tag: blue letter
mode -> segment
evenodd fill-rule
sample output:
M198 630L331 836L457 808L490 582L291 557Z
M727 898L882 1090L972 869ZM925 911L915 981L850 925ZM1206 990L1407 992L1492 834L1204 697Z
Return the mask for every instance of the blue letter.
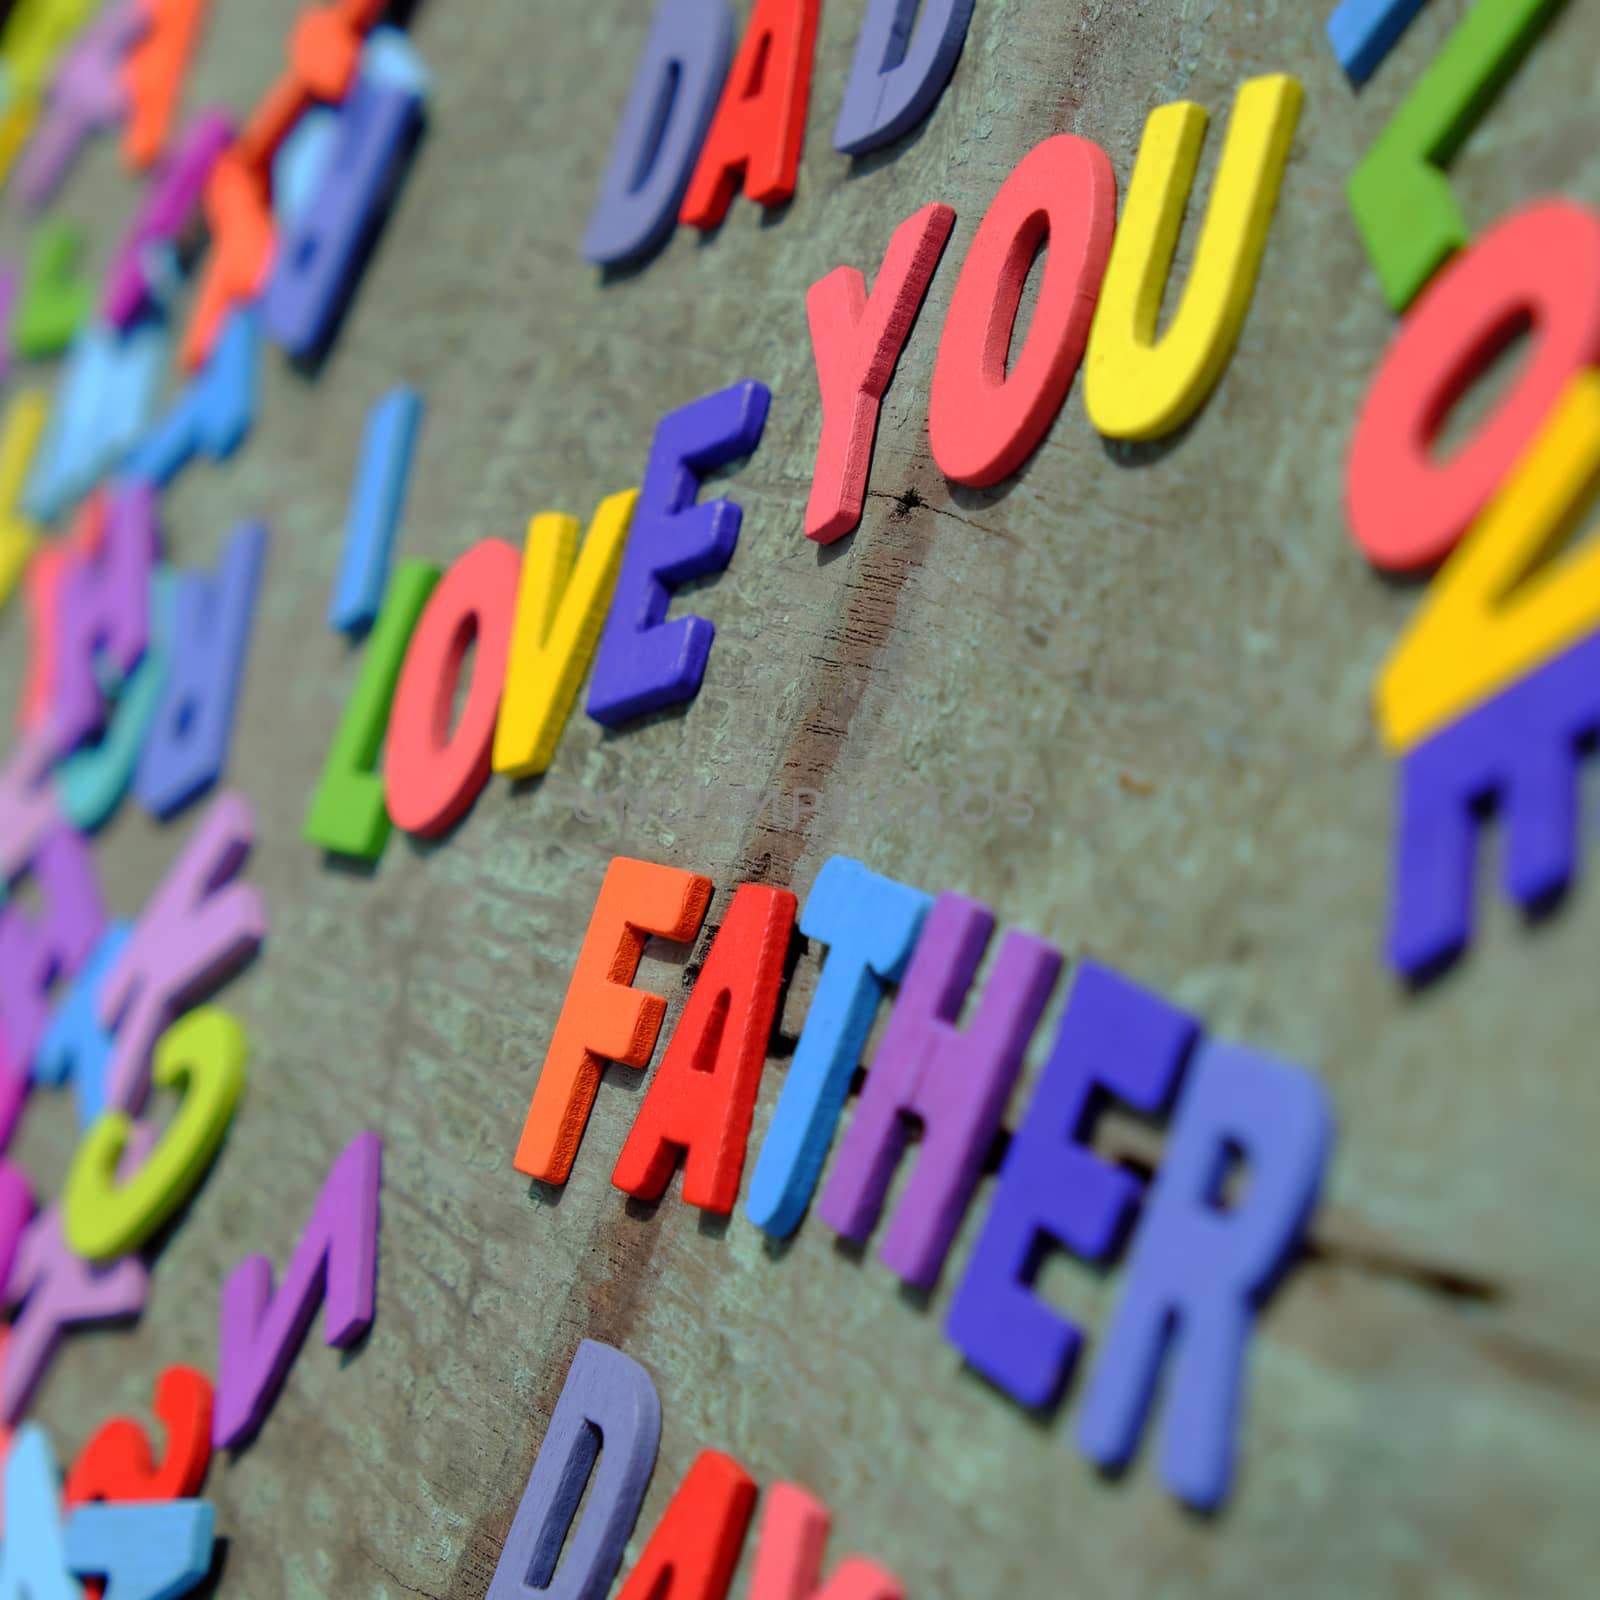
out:
M340 109L338 135L314 195L282 241L266 301L267 326L273 338L292 356L315 360L329 347L365 262L391 206L423 123L422 100L416 92L384 85L361 74Z
M583 1339L578 1347L485 1600L604 1600L621 1561L658 1453L661 1417L659 1400L651 1379L641 1366L605 1344ZM598 1455L599 1466L584 1518L569 1538L569 1530Z
M1198 1053L1132 1254L1126 1287L1097 1359L1077 1433L1079 1448L1108 1471L1124 1467L1137 1446L1169 1344L1175 1346L1175 1366L1167 1386L1161 1474L1170 1491L1198 1510L1215 1509L1229 1491L1245 1357L1255 1313L1293 1256L1316 1202L1334 1134L1327 1093L1314 1077L1234 1044L1206 1044ZM1247 1184L1229 1207L1220 1193L1233 1157L1246 1163Z
M734 19L727 0L662 0L617 131L605 177L581 245L585 259L603 266L646 253L670 232L728 72L734 45Z
M1343 0L1327 22L1327 33L1339 63L1353 83L1362 84L1374 71L1424 4L1426 0Z
M412 455L423 412L423 396L409 388L395 388L374 405L368 414L346 523L344 549L327 620L332 629L348 634L369 628L376 619L387 587L394 540L399 526L410 475Z
M850 857L834 856L820 870L799 920L801 933L830 947L771 1123L754 1170L745 1210L751 1221L773 1237L786 1237L797 1227L813 1193L886 984L900 980L932 902L927 894L872 872Z
M261 330L259 312L253 307L236 309L224 324L213 353L203 369L188 383L166 414L139 441L126 465L126 475L163 489L201 451L218 461L230 456L248 434L254 418L259 383Z
M186 573L180 578L167 683L141 758L134 785L138 800L153 817L168 818L211 786L225 767L234 713L249 645L254 604L266 550L267 530L257 522L235 528L223 552L220 574Z
M834 149L855 156L876 150L908 132L931 113L954 69L970 25L974 0L869 0L834 134Z
M69 1569L82 1576L102 1576L108 1579L105 1600L174 1600L194 1588L210 1572L214 1538L215 1512L212 1504L195 1499L161 1502L84 1505L74 1512L66 1528L66 1556Z
M1023 1404L1044 1408L1058 1399L1082 1341L1081 1330L1030 1292L1047 1240L1093 1262L1109 1260L1122 1243L1143 1189L1135 1175L1101 1160L1083 1147L1103 1093L1154 1116L1169 1104L1199 1030L1195 1019L1092 960L1081 967L1048 1062L1001 1169L998 1190L947 1323L946 1334L980 1372Z
M665 622L671 587L726 568L737 544L742 518L741 507L726 498L696 505L701 475L751 453L760 441L770 400L769 389L756 381L748 381L700 399L663 417L657 428L613 601L597 653L587 708L590 718L612 728L642 714L693 698L700 687L715 631L713 622L696 615Z

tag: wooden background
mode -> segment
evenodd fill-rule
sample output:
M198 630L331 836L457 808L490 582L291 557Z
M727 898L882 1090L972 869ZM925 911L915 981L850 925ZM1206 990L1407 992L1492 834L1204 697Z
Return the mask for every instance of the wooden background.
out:
M1341 469L1358 401L1393 326L1343 204L1344 178L1468 4L1434 0L1365 92L1350 91L1321 35L1330 0L981 0L954 81L929 122L894 150L853 165L828 146L862 5L825 6L798 195L770 217L742 200L712 239L682 231L648 268L603 280L576 249L647 23L643 0L425 0L412 27L436 78L430 133L334 358L313 386L272 355L257 429L235 464L191 468L164 504L173 559L207 563L236 520L264 516L273 540L230 766L261 827L251 875L270 899L271 935L259 961L223 995L253 1035L252 1081L220 1162L159 1258L140 1325L69 1338L35 1405L66 1460L111 1411L143 1415L163 1364L214 1366L218 1289L247 1251L285 1260L335 1153L364 1126L386 1140L379 1311L370 1339L343 1358L312 1336L256 1443L212 1468L229 1594L482 1596L578 1339L608 1340L651 1370L665 1406L661 1454L629 1561L702 1445L729 1450L765 1484L797 1479L835 1509L833 1552L873 1555L922 1596L1566 1596L1590 1591L1600 1552L1594 1210L1600 1081L1592 1066L1600 895L1586 885L1539 927L1489 900L1475 949L1443 983L1408 996L1381 965L1393 779L1368 715L1371 676L1419 596L1370 572L1343 531ZM1121 1482L1102 1480L1071 1445L1082 1374L1056 1417L1032 1418L963 1368L941 1325L985 1208L980 1194L937 1292L919 1298L813 1218L783 1248L682 1206L628 1203L608 1182L642 1079L609 1068L570 1184L553 1192L511 1170L516 1136L607 859L622 851L709 872L719 898L751 876L804 892L836 851L933 891L950 886L1201 1011L1214 1029L1319 1070L1335 1097L1342 1136L1310 1259L1273 1302L1255 1345L1237 1491L1223 1515L1196 1519L1165 1493L1150 1448ZM299 827L358 660L323 624L364 411L391 384L420 385L429 404L401 551L443 563L488 535L518 543L532 512L578 513L638 480L660 412L747 376L773 388L765 442L726 486L747 512L731 570L684 598L719 629L703 691L689 710L613 735L576 715L546 781L491 787L442 845L393 840L375 872L340 869L300 842ZM948 486L930 459L924 424L933 351L965 246L1004 175L1041 138L1065 130L1101 141L1125 186L1147 111L1186 96L1214 113L1201 183L1207 187L1236 84L1266 70L1298 74L1307 99L1253 308L1228 376L1192 428L1147 449L1102 444L1075 389L1039 452L1014 480L982 494ZM935 198L956 206L956 232L886 402L866 517L854 538L821 552L800 532L819 420L803 290L840 262L874 272L894 224ZM1475 227L1544 192L1600 202L1593 124L1600 16L1567 5L1453 168ZM279 67L293 0L220 0L187 100L248 108ZM114 912L133 916L195 822L156 827L127 807L97 854ZM103 145L71 181L59 209L89 229L97 273L137 196ZM57 1193L74 1137L69 1097L37 1095L16 1145L42 1196ZM1055 1259L1043 1291L1099 1334L1124 1276ZM640 978L681 1004L693 951L652 945ZM15 694L28 641L18 605L0 617L0 696ZM1160 1132L1112 1119L1099 1148L1153 1158ZM985 825L955 819L963 787L1019 796ZM783 1014L792 1041L816 979L815 948L800 963ZM819 792L815 819L759 803L768 787ZM616 795L670 799L676 819L619 815ZM1021 1107L1061 1008L1058 992L1011 1111ZM773 1058L751 1148L765 1132L786 1063ZM9 197L0 248L14 255L26 229Z

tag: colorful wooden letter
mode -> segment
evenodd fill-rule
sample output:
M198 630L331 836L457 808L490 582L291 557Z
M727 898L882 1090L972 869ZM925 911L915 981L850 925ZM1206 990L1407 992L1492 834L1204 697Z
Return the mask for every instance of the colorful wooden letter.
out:
M196 1497L204 1483L211 1452L212 1384L205 1374L191 1367L173 1366L162 1371L154 1391L154 1413L167 1429L168 1447L158 1467L145 1429L131 1417L113 1417L84 1444L67 1475L63 1499L68 1506L98 1501L120 1502L181 1500Z
M582 256L593 264L608 265L641 256L659 244L671 230L695 160L713 116L733 51L735 24L729 0L661 0L617 130L602 185L582 240Z
M92 1267L71 1253L63 1237L59 1209L53 1207L34 1220L25 1233L3 1295L6 1305L21 1304L0 1360L0 1419L13 1426L22 1414L63 1333L71 1326L120 1320L137 1315L143 1308L148 1282L146 1267L134 1257L125 1259L106 1269ZM149 1146L136 1143L129 1152L135 1162Z
M746 197L764 207L775 207L793 196L801 155L821 0L758 0L734 61L678 215L680 221L706 232L720 225L742 182Z
M1331 1110L1325 1090L1313 1076L1231 1043L1208 1042L1200 1048L1177 1110L1172 1135L1133 1246L1127 1282L1093 1369L1076 1435L1079 1449L1108 1471L1124 1467L1137 1447L1166 1357L1173 1353L1173 1368L1166 1387L1161 1477L1171 1492L1196 1509L1213 1510L1224 1500L1231 1482L1233 1447L1242 1400L1245 1359L1256 1312L1295 1253L1316 1202L1333 1139ZM1248 1185L1229 1210L1222 1206L1218 1189L1230 1160L1245 1162Z
M549 767L594 650L615 588L638 495L632 490L609 496L598 509L580 556L577 519L550 513L535 516L529 523L517 597L516 615L493 751L493 770L515 777L539 775Z
M903 1281L924 1288L934 1285L963 1212L971 1199L1026 1050L1061 968L1061 954L1042 939L1014 930L1007 934L988 984L965 1031L956 1022L994 928L994 917L981 903L945 892L931 909L820 1205L820 1214L838 1233L859 1242L868 1238L879 1217L893 1172L907 1145L906 1115L919 1117L924 1127L917 1162L879 1254Z
M157 568L151 587L149 638L142 659L120 689L111 719L99 740L76 751L57 766L57 778L62 814L76 829L89 835L103 826L115 812L131 786L147 736L165 691L175 627L178 580L169 569Z
M63 1232L72 1251L88 1261L107 1262L141 1248L187 1201L215 1157L243 1092L249 1048L244 1028L231 1014L205 1006L185 1015L170 1027L155 1049L152 1074L155 1085L182 1090L182 1106L132 1180L118 1184L116 1173L132 1129L126 1112L106 1111L80 1142L69 1169L62 1197Z
M1405 310L1440 265L1469 239L1470 231L1442 169L1466 140L1499 89L1514 71L1561 0L1477 0L1347 181L1349 205L1388 303L1397 313Z
M511 639L520 562L517 552L506 542L487 538L460 557L432 590L413 632L393 697L385 759L385 796L390 819L408 832L425 836L441 834L461 819L487 782ZM458 681L468 648L476 644L466 705L453 732L450 725Z
M250 306L231 314L201 371L189 380L173 405L136 446L126 466L126 474L164 488L200 453L220 462L230 456L246 438L254 421L259 385L261 333L260 313Z
M969 28L975 0L869 0L834 132L832 145L843 154L864 155L909 133L932 112L954 70Z
M620 1564L656 1460L661 1426L660 1400L646 1370L608 1345L584 1339L579 1345L535 1462L488 1592L489 1600L605 1600ZM593 1480L582 1520L573 1528L580 1501Z
M242 138L218 157L207 174L202 205L211 247L179 349L180 365L191 374L211 363L228 325L238 317L260 315L252 308L268 288L276 240L265 173L253 167L242 151Z
M392 551L402 516L415 444L425 406L419 391L403 387L390 390L368 413L347 519L339 572L328 612L328 626L341 633L366 631L375 621L388 586Z
M209 110L199 115L187 130L178 149L152 181L145 200L118 247L106 277L101 299L101 314L119 328L128 326L155 296L156 286L152 283L147 259L152 248L177 240L201 201L211 168L233 140L235 131L230 117L221 110Z
M1369 78L1422 7L1426 0L1342 0L1327 22L1327 34L1339 63L1353 83L1360 84Z
M1432 585L1422 605L1381 670L1377 687L1379 721L1391 750L1405 750L1600 627L1600 547L1585 539L1567 549L1579 513L1591 502L1600 468L1600 374L1586 372L1574 379L1547 426Z
M53 741L46 730L27 733L16 742L0 773L0 885L7 885L23 871L60 815L55 788L51 780L51 768L55 753Z
M869 298L861 272L843 265L812 285L807 295L807 310L823 412L822 428L805 521L806 536L822 544L832 543L860 523L881 403L956 219L952 208L935 202L902 222L892 237Z
M47 206L75 163L85 139L110 129L124 121L130 105L121 74L122 60L148 27L145 0L114 0L70 48L46 97L44 109L16 171L17 182L27 206L36 210Z
M96 1012L101 985L120 959L132 935L132 925L116 921L107 926L85 963L56 1007L34 1053L33 1082L60 1088L70 1077L75 1093L78 1126L81 1134L99 1117L105 1106L105 1076L112 1049L112 1036L100 1023Z
M30 1423L18 1430L4 1465L5 1537L0 1547L0 1596L7 1600L80 1600L80 1586L70 1577L58 1495L56 1462L46 1434L37 1424Z
M932 378L928 421L931 450L940 469L955 482L977 487L994 485L1015 472L1038 446L1063 403L1084 350L1116 223L1115 177L1106 152L1090 141L1063 134L1044 140L1017 164L993 200L966 255L948 312ZM1048 244L1037 303L1022 351L1008 360L1016 316L1035 255Z
M861 1557L851 1557L839 1565L824 1588L821 1569L831 1521L826 1505L795 1484L779 1483L769 1491L759 1534L749 1600L905 1600L906 1592L896 1577Z
M349 1144L332 1166L301 1240L274 1294L272 1264L266 1256L250 1256L233 1271L223 1289L212 1440L217 1449L241 1445L260 1428L293 1362L319 1302L324 1300L324 1343L330 1347L348 1348L372 1325L375 1303L382 1145L378 1134L364 1131Z
M105 497L96 493L82 504L67 538L48 542L33 550L26 574L30 644L25 676L18 703L16 721L20 731L48 728L56 686L62 587L79 554L95 554L104 533ZM21 535L32 547L33 525L23 522Z
M1286 75L1250 79L1240 86L1190 277L1168 330L1157 340L1157 323L1208 121L1204 107L1180 101L1154 110L1147 122L1090 333L1085 386L1086 407L1093 425L1106 437L1137 440L1161 438L1191 420L1220 380L1233 353L1251 302L1303 98L1301 84Z
M143 438L155 407L167 362L167 338L163 323L150 318L123 331L98 320L85 322L75 337L57 387L48 433L38 452L24 492L23 505L29 516L40 522L54 522L107 476Z
M142 0L150 22L146 34L129 55L122 74L129 101L129 114L123 140L123 156L129 165L140 171L154 163L164 146L188 63L200 34L209 0Z
M211 1570L216 1510L210 1503L193 1499L140 1504L87 1505L74 1512L66 1527L65 1550L67 1566L78 1575L107 1577L105 1600L175 1600L195 1587Z
M30 239L22 291L11 321L11 342L14 353L30 360L56 356L66 349L93 303L93 285L88 277L73 271L82 246L82 232L70 222L48 219L37 226Z
M1580 836L1577 769L1600 727L1600 635L1599 631L1407 752L1398 767L1398 797L1387 955L1393 967L1411 981L1425 980L1446 966L1470 940L1474 917L1476 838L1486 807L1493 801L1506 838L1501 867L1505 894L1530 913L1554 901L1570 884L1577 868Z
M566 1182L598 1088L603 1063L607 1058L639 1069L648 1064L667 1005L661 997L630 987L648 934L683 942L695 938L712 893L711 879L679 869L618 857L608 867L541 1071L516 1151L513 1167L521 1173L556 1185Z
M759 1228L776 1238L787 1237L798 1225L811 1198L886 986L900 979L933 899L922 892L872 872L850 857L836 856L822 865L800 917L801 934L829 946L802 1032L753 1173L745 1212Z
M1390 572L1420 572L1447 558L1539 434L1576 375L1600 363L1600 221L1590 209L1554 200L1535 202L1500 222L1440 272L1409 311L1371 383L1351 448L1345 497L1352 537L1373 565ZM1436 443L1457 403L1519 332L1529 327L1535 344L1513 387L1467 440L1440 460Z
M742 507L727 499L696 504L702 475L752 452L763 434L771 392L759 382L747 381L701 399L663 417L657 428L612 608L601 639L586 709L591 719L614 728L635 717L693 698L698 692L715 634L714 623L696 615L665 622L671 586L724 569L732 558L742 522Z
M244 797L228 792L217 799L143 911L131 941L106 978L99 995L98 1014L101 1024L116 1035L113 1055L106 1069L106 1104L135 1116L145 1103L154 1043L180 1013L252 956L266 933L265 901L254 886L236 880L254 841L255 819Z
M664 1192L682 1150L685 1154L684 1202L725 1216L736 1201L754 1107L780 993L797 900L790 892L750 883L738 886L616 1164L612 1184L637 1198L655 1200Z
M307 842L338 854L375 861L382 854L391 826L382 777L375 769L389 722L392 702L412 634L441 573L427 562L400 563L389 585L377 622L367 641L361 667L321 774L301 833Z
M756 1499L756 1484L734 1459L718 1452L704 1449L693 1463L618 1596L618 1600L660 1600L669 1593L672 1600L723 1600L734 1572Z
M1079 972L1055 1044L1022 1122L1008 1149L994 1199L946 1325L946 1334L971 1364L1020 1403L1038 1408L1052 1405L1060 1396L1082 1344L1082 1331L1030 1291L1047 1243L1057 1245L1090 1262L1107 1262L1121 1248L1144 1188L1134 1175L1093 1155L1087 1146L1103 1095L1112 1097L1151 1117L1169 1106L1200 1028L1196 1020L1103 966L1087 961Z
M26 1076L49 1019L53 993L83 967L105 927L105 909L91 849L82 836L60 822L43 835L30 862L43 906L36 918L14 901L0 908L0 1030L12 1060Z
M265 561L269 533L261 523L241 523L225 544L218 574L183 573L175 601L174 636L165 688L143 748L134 782L139 803L156 818L169 818L216 784L225 769L235 712L248 654L256 595Z
M142 659L149 641L151 584L159 543L156 496L147 485L124 485L111 501L103 538L97 551L81 553L68 568L60 589L51 722L58 751L68 753L103 726L107 709L101 683L106 657L118 678L127 680Z
M12 394L0 426L0 608L11 596L26 572L32 593L32 573L40 566L35 557L38 532L22 504L27 479L49 419L51 402L42 390L24 389ZM0 345L6 343L0 328Z
M329 348L354 291L363 266L392 205L423 125L423 101L418 93L380 83L359 74L339 111L339 135L314 197L279 244L273 276L265 298L266 325L274 340L294 357L315 361Z

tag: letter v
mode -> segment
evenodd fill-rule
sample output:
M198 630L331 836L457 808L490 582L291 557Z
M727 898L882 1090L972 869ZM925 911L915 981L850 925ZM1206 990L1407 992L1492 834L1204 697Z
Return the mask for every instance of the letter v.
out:
M301 1240L274 1296L271 1263L265 1256L251 1256L234 1269L223 1289L212 1440L214 1448L232 1448L252 1436L264 1420L319 1306L326 1297L324 1341L330 1347L348 1347L369 1328L374 1317L381 1171L381 1138L366 1131L353 1139L333 1165Z

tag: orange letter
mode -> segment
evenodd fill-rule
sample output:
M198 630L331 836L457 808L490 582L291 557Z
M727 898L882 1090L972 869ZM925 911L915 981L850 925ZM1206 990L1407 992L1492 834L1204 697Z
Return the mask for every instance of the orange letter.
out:
M649 1061L666 1008L662 997L630 988L646 938L651 933L680 942L695 937L712 893L711 879L682 870L617 856L608 867L531 1103L513 1163L517 1171L557 1185L566 1182L592 1106L605 1058L641 1069Z
M144 38L128 53L121 76L130 106L122 145L124 161L135 170L145 170L156 160L165 142L188 63L198 39L209 0L145 0L149 26Z

